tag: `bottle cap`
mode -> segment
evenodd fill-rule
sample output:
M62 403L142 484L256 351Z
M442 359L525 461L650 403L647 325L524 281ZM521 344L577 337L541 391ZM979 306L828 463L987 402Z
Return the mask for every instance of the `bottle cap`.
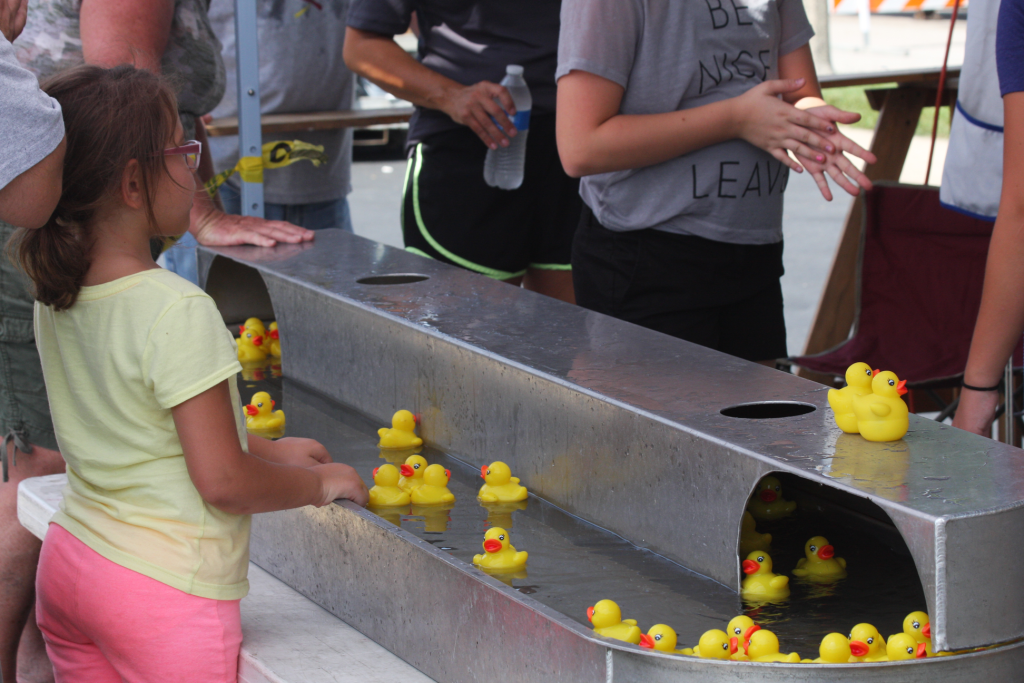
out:
M506 75L518 76L522 76L524 71L523 67L519 65L507 65L506 70Z

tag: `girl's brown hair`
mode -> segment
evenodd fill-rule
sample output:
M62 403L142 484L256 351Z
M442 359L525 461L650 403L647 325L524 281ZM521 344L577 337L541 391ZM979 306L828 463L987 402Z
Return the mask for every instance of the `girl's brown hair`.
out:
M67 141L63 173L63 190L55 211L45 225L38 229L18 229L7 248L9 257L25 271L34 284L34 295L37 300L60 311L74 305L90 265L91 238L89 229L100 208L117 201L124 170L131 160L137 160L145 207L151 223L156 223L152 208L161 173L166 173L166 158L161 154L176 131L177 107L174 92L165 81L153 73L126 65L108 69L87 65L66 70L46 80L42 89L58 101L62 107Z

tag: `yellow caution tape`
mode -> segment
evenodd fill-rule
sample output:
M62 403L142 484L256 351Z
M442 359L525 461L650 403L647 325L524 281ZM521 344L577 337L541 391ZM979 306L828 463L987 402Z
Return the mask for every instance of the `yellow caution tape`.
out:
M240 158L235 167L224 171L211 178L205 185L208 194L213 197L221 185L237 172L244 182L263 183L263 169L280 168L302 160L310 161L316 168L328 160L323 146L311 144L296 140L266 142L262 147L262 155L258 157L252 156Z

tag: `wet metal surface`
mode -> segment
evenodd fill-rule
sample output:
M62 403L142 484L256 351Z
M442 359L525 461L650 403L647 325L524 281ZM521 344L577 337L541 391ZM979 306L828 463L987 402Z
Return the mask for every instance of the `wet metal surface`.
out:
M497 459L507 461L530 489L560 507L732 588L740 579L736 550L740 516L746 499L760 477L774 470L873 502L891 518L913 556L928 605L936 647L957 648L1008 641L1024 635L1024 591L1016 581L1016 554L990 552L993 547L1019 547L1024 540L1024 471L1017 465L1022 451L912 416L908 437L894 444L875 444L841 434L833 424L822 386L339 232L326 231L312 245L226 248L200 251L200 272L210 274L210 291L225 309L259 293L235 286L238 261L260 270L281 327L286 375L382 421L400 406L421 414L426 442L477 467ZM813 413L777 419L742 419L722 415L720 410L740 403L788 401L815 405ZM358 284L359 279L395 274L428 276L427 280L395 285Z

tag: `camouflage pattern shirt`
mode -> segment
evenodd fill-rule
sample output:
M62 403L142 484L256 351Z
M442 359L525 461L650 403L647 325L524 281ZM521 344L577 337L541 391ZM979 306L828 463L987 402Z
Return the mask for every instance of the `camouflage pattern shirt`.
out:
M207 14L210 0L174 0L174 12L169 39L161 64L162 72L178 90L178 106L187 140L195 136L195 118L213 110L223 97L225 89L225 68L220 54L221 45L211 29ZM18 60L41 80L62 70L84 63L79 16L82 0L30 0L25 29L14 44Z

